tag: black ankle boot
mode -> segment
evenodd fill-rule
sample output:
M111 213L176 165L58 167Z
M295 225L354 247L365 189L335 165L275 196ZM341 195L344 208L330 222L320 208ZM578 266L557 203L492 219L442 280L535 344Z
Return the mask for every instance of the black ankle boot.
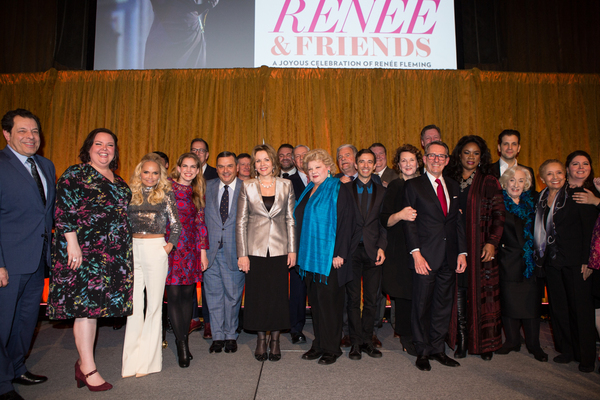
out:
M190 356L188 347L187 340L176 340L176 341L178 360L179 365L181 368L185 368L189 367L190 361Z
M454 354L455 358L465 358L467 353L468 344L467 325L467 312L466 308L467 298L467 290L465 289L459 288L457 292L457 315L458 319L457 330L457 343L456 350Z

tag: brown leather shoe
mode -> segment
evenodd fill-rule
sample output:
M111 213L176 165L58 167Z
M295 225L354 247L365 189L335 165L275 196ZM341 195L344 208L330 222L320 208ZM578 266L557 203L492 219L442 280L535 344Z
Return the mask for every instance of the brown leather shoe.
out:
M375 348L382 348L382 344L381 342L376 335L373 335L372 339L372 343Z
M206 339L212 339L212 334L210 324L209 322L208 322L204 324L204 329L203 338Z
M203 327L203 322L200 320L192 320L189 328L188 334L190 334L195 331L197 330L201 330Z

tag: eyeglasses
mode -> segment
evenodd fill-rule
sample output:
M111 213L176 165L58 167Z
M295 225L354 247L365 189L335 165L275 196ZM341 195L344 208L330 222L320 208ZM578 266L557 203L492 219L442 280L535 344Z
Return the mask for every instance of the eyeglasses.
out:
M425 155L429 161L435 161L436 158L442 160L442 161L448 158L449 156L445 154L436 154L430 153Z
M199 153L200 154L204 154L208 151L206 149L198 148L192 148L191 151L197 154Z

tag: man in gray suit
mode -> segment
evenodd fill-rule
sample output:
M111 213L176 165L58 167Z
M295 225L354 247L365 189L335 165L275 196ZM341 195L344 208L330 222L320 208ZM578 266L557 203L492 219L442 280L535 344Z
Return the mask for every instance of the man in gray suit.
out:
M210 248L207 253L209 265L203 276L204 288L206 292L206 299L210 313L213 341L208 352L220 353L224 347L226 353L232 353L237 351L237 341L238 313L240 308L245 278L245 274L237 268L237 253L235 233L237 210L237 202L242 182L237 176L238 168L236 155L232 152L224 151L217 156L217 168L218 179L214 179L207 182L206 195L205 220L209 235Z
M44 272L50 261L50 238L53 222L55 195L55 167L51 161L36 154L39 148L41 139L41 129L38 117L23 108L7 112L2 119L2 130L8 145L0 152L0 399L19 399L23 398L13 389L13 384L32 385L47 381L45 376L35 375L28 371L25 361L37 322L40 302L44 285Z

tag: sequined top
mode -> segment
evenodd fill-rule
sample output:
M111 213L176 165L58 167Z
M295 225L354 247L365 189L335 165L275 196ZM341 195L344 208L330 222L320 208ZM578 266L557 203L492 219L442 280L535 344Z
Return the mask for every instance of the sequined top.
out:
M178 214L173 191L166 192L163 202L153 205L148 202L148 192L142 188L143 201L141 205L128 205L128 214L130 221L132 233L155 234L165 234L167 224L169 224L170 230L170 234L168 242L173 244L176 248L181 231L181 225Z

